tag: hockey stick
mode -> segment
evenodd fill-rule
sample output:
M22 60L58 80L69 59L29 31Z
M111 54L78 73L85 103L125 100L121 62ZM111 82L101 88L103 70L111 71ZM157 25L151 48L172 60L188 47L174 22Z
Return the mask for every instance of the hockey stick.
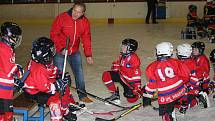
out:
M118 105L108 100L106 100L93 94L86 92L83 91L75 87L71 87L73 86L70 87L84 94L86 94L100 101L109 103L110 104L123 109L128 109L131 107L126 107Z
M84 107L74 104L69 104L71 105L78 109L76 114L79 115L80 115L86 112L87 113L88 113L92 115L113 115L113 113L115 113L120 112L126 110L124 109L116 110L105 112L96 112L88 110L86 107Z
M67 37L66 44L65 52L64 59L64 63L62 75L61 79L63 80L65 75L66 65L68 53L68 48L70 40L70 37ZM61 89L59 90L60 94L60 98L62 101L62 93L63 93Z
M96 117L95 121L115 121L130 113L135 110L139 109L143 104L142 102L138 104L134 106L133 106L128 110L125 112L124 112L118 116L112 119L105 119L97 117Z
M66 63L68 54L68 48L70 40L70 37L67 37L66 44L65 52L64 59L64 64L63 68L62 79L64 79L66 67Z
M119 119L132 112L135 110L139 109L142 105L143 107L143 103L143 102L140 103L130 107L129 109L118 116L114 118L110 119L105 119L97 117L96 117L95 121L115 121ZM157 100L158 99L153 99L152 102ZM148 106L144 106L145 107L149 106L151 105L146 105Z
M121 76L123 79L120 79L132 90L134 90L134 88L130 83L129 85L129 81L128 83L126 78L125 80L125 78ZM140 91L142 90L137 90L136 92L141 98L145 98L144 97L139 91ZM149 105L154 109L152 110L158 111L159 109L159 108L152 105Z

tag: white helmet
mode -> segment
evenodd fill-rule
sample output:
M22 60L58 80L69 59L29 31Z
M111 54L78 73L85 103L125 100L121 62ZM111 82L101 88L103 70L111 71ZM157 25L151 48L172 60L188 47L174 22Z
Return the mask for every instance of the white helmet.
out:
M208 4L210 2L213 2L213 0L207 0Z
M180 58L189 58L191 56L192 52L192 48L190 44L184 43L186 44L181 44L177 46L177 55L180 56L182 57Z
M156 52L157 56L169 57L172 56L173 52L173 45L169 42L162 42L156 45Z

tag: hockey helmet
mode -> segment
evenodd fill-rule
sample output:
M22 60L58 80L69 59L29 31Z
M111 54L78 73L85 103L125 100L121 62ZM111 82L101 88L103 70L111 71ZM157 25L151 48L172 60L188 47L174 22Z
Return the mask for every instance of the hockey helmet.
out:
M177 55L179 59L188 58L190 58L192 53L192 48L190 44L184 43L186 44L181 44L177 46Z
M215 49L211 51L210 56L211 57L209 57L211 62L214 63L215 63Z
M128 46L127 47L126 53L122 53L124 54L128 54L132 53L136 51L138 47L138 42L137 41L133 39L127 38L128 39L124 39L122 42L122 45Z
M45 64L49 64L51 63L56 52L54 44L51 39L45 37L41 37L37 39L33 42L33 44L31 54L33 60L38 63Z
M188 6L188 8L190 12L194 12L197 11L197 6L192 4Z
M1 35L3 38L3 40L2 41L8 44L14 49L20 45L22 40L22 35L21 37L22 32L21 28L15 23L11 22L6 22L2 24L1 27Z
M173 45L169 42L162 42L156 45L156 53L157 57L171 57L173 53Z
M204 42L196 41L198 42L194 42L191 46L193 48L197 48L198 49L200 54L204 54L205 46Z

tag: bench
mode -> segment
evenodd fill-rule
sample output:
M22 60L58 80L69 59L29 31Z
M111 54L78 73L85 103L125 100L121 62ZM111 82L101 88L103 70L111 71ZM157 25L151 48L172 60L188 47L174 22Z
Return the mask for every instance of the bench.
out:
M13 104L13 112L16 114L22 114L23 116L23 121L44 121L44 119L48 114L47 112L45 115L44 111L45 107L43 105L39 105L36 101L29 99L25 98L25 97L24 93L20 93L18 94L14 97ZM30 111L36 106L38 106L38 108L33 114L29 116L29 111ZM39 116L36 116L36 115L39 111Z

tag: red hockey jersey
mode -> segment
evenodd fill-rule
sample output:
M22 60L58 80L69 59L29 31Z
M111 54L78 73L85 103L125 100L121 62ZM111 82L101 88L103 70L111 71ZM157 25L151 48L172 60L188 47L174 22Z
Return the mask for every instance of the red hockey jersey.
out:
M179 60L171 58L163 61L155 61L153 62L147 67L146 72L146 76L148 77L149 81L146 85L146 92L152 97L155 91L158 91L158 103L161 104L166 104L174 101L178 99L182 96L183 96L185 92L185 88L184 83L188 81L189 79L189 70L186 65L185 67Z
M132 54L124 58L120 55L118 60L114 62L113 63L112 70L114 71L118 71L120 72L120 76L121 80L125 82L125 83L128 82L134 86L132 87L140 87L141 85L141 74L140 65L141 63L139 57L134 53L132 53Z
M42 92L54 94L55 92L55 87L53 83L56 81L57 67L53 65L49 66L51 67L46 67L45 65L38 63L35 62L31 60L28 66L28 70L30 70L30 72L26 80L25 79L25 83L24 88L25 86L25 91L29 93L30 94L35 94L39 92Z
M196 63L197 69L196 68L197 72L197 76L199 79L208 78L210 71L210 64L208 58L204 55L200 55L199 57L194 59Z
M189 59L185 59L181 60L182 63L187 66L190 72L190 78L188 82L187 81L186 86L190 86L190 91L187 93L192 94L198 94L199 90L198 92L199 88L199 84L198 81L199 83L196 73L196 69L197 69L195 61L191 58Z
M18 69L15 63L15 54L12 48L8 45L2 42L0 42L0 73L0 98L5 99L11 99L13 98L13 94L14 80L13 76L16 72Z

